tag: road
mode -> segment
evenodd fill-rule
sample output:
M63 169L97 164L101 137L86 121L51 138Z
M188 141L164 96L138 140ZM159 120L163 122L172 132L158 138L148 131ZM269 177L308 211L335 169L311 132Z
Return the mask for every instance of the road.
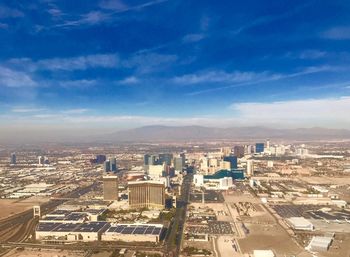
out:
M177 257L180 253L182 240L185 221L186 220L187 206L189 202L190 190L193 177L193 174L189 174L184 177L183 183L181 189L181 194L177 201L177 205L175 217L174 217L171 225L170 226L170 231L165 243L165 252L173 256Z

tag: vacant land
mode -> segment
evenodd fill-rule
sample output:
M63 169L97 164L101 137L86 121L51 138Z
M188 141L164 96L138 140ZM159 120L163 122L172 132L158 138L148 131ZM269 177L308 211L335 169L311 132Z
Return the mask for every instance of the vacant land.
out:
M0 220L8 217L25 211L33 208L34 205L37 205L46 201L48 200L44 198L29 198L24 200L12 199L0 199Z
M8 253L3 257L83 257L87 254L82 251L70 251L66 250L46 249L16 249L18 250L13 250Z

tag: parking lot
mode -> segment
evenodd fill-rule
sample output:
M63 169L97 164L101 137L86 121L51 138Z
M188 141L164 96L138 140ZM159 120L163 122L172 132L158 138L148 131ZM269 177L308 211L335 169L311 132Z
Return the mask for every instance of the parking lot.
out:
M191 225L186 228L186 231L190 233L197 234L201 234L220 235L231 235L234 233L231 226L230 222L220 221L211 221L207 223L209 224L201 225Z
M221 192L209 190L206 190L204 194L204 198L206 203L220 203L224 202L224 199ZM193 202L202 202L202 192L196 191L194 192L192 192L190 196L190 201Z
M306 214L306 212L316 210L322 207L318 206L308 205L275 205L271 207L276 211L277 214L283 218L298 217L307 215Z

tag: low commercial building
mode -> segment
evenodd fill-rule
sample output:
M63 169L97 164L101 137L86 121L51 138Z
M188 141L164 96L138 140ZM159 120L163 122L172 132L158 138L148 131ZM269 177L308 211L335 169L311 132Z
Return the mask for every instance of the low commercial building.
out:
M324 236L326 237L318 236L314 236L311 240L309 244L305 249L306 249L313 252L321 252L328 251L329 248L333 240L333 235L331 236Z
M107 230L111 225L107 222L92 222L80 224L68 223L59 223L47 222L49 223L40 222L36 228L35 233L35 238L45 243L62 243L76 241L88 242L91 241L97 241L101 239L101 234Z
M119 224L117 225L111 226L108 230L103 233L101 239L103 241L115 241L136 242L159 242L160 240L163 229L163 224Z
M312 223L303 217L293 217L286 219L287 223L295 230L299 230L312 231L314 230L314 227Z
M253 253L253 257L274 257L276 256L272 250L254 250Z

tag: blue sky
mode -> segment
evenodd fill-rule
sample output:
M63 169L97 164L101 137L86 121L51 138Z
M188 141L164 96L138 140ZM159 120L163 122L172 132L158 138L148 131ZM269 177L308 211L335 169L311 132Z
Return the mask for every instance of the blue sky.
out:
M109 0L94 1L78 0L61 0L21 1L3 0L0 5L0 130L9 130L20 127L27 128L58 128L117 129L154 124L181 125L229 126L262 125L273 127L308 127L317 126L341 128L348 128L350 124L350 65L350 1L251 1L222 1L156 0L133 1Z

